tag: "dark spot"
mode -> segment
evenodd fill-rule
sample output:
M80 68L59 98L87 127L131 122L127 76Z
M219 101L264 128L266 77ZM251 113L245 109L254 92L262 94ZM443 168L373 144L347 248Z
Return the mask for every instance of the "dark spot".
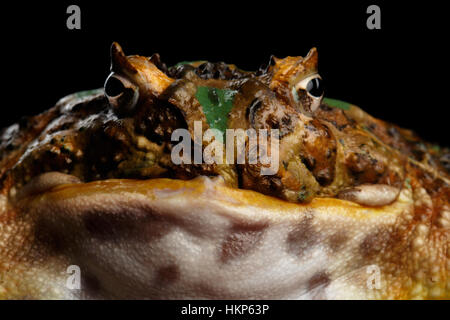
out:
M173 227L176 222L168 220L167 216L163 217L162 215L152 214L146 217L145 221L140 228L141 233L140 236L148 242L161 238L171 232Z
M280 123L278 121L279 119L272 114L270 115L268 115L266 122L270 128L277 129L281 128L280 127Z
M446 153L445 153L439 158L440 162L444 168L445 168L448 173L450 173L450 152Z
M282 124L285 126L290 126L292 123L291 117L287 115L285 115L281 120Z
M49 222L45 220L37 220L35 228L35 238L38 243L43 245L47 251L51 254L58 254L64 252L67 247L66 241L62 234L57 230L55 226Z
M309 171L313 171L315 167L316 163L316 160L312 155L308 154L301 158L302 162L306 167Z
M126 218L127 214L113 214L106 212L101 212L93 211L84 213L82 217L85 228L93 237L106 240L112 240L120 236L122 237L125 234L129 234L136 230L135 229L136 223L131 223L130 218Z
M6 151L10 151L15 149L17 147L12 143L10 143L6 145Z
M221 252L220 259L222 263L226 263L231 260L236 258L240 258L250 253L259 244L263 237L264 231L267 226L266 224L257 224L255 225L244 225L234 226L229 234L223 242L221 248Z
M336 153L337 152L337 148L335 147L331 148L328 148L326 152L326 158L329 159L333 157Z
M171 222L165 220L162 216L155 214L149 210L143 214L137 214L130 212L122 212L116 213L92 211L83 214L83 223L88 233L95 238L105 240L114 240L131 238L131 239L143 241L150 241L156 238L159 238L171 231Z
M386 245L389 240L389 235L388 231L378 230L366 236L363 241L360 245L360 253L364 258L368 258L378 254L384 249Z
M287 237L288 251L293 254L297 255L301 257L309 248L313 246L317 243L320 235L316 232L312 223L313 217L311 213L308 213L303 220L294 227Z
M311 132L316 133L318 130L314 124L314 122L313 121L309 121L309 122L305 124L305 129L306 129Z
M216 106L219 104L219 100L218 96L217 91L215 88L212 88L212 89L208 91L208 97L212 104Z
M100 294L102 286L98 278L94 275L88 272L81 272L82 277L81 282L81 288L86 292L87 296L97 296Z
M332 171L327 168L324 169L319 171L315 174L315 177L320 186L324 186L332 182L332 177L330 173Z
M158 269L156 273L156 277L155 281L159 284L166 285L170 284L176 281L180 278L180 271L178 266L174 264L170 264L172 265L165 266Z
M314 289L318 287L326 287L331 281L331 280L325 271L320 271L311 277L308 282L308 289L309 291Z
M329 243L328 244L330 248L333 252L335 252L339 251L348 239L348 236L345 234L341 232L340 233L336 233L332 235L329 239Z
M398 130L396 129L398 128L393 127L389 127L389 129L387 131L388 135L394 138L397 138L401 137L401 136Z

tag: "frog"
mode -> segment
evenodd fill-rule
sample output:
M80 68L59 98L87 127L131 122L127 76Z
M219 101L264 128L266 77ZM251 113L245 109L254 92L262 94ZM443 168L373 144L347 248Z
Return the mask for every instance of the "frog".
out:
M324 96L323 82L318 70L318 51L313 47L306 56L273 57L256 71L245 71L232 64L203 61L183 62L168 68L157 53L150 56L126 55L118 42L111 45L111 72L102 88L73 94L59 100L53 108L3 129L0 137L0 299L450 299L449 257L450 203L450 149L424 141L412 131L373 117L355 105ZM236 138L226 133L253 129L267 137L267 153L276 155L276 170L270 174L261 174L268 164L260 160L250 161L252 146L248 137L241 144L243 162L236 161L238 152L220 162L173 162L177 142L173 137L180 128L190 134L193 142L184 160L209 147L206 140L195 141L196 125L201 125L201 133L213 128L218 135L211 139L220 146Z

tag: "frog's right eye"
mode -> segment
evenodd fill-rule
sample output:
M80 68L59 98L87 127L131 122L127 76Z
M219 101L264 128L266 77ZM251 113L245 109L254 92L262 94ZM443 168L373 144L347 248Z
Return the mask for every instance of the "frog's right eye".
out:
M138 87L126 78L122 76L112 73L107 79L104 86L104 91L107 98L111 106L119 113L123 113L129 111L134 108L138 100L139 94Z
M318 74L314 74L310 76L303 79L293 86L292 93L295 101L301 104L304 109L313 112L317 109L321 102L324 92L323 82L321 78Z

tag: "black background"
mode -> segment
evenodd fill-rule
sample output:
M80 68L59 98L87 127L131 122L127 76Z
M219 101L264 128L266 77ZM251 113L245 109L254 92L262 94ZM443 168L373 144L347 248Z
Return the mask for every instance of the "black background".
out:
M304 55L315 45L319 51L319 71L326 82L326 96L341 99L358 105L375 116L414 130L426 139L446 145L448 129L446 96L448 83L446 75L448 68L448 32L446 12L440 3L429 1L417 3L402 1L391 2L381 1L294 1L252 2L248 1L206 2L138 1L102 2L74 1L51 2L16 2L1 11L2 59L3 94L6 98L2 104L1 127L11 124L24 115L36 114L52 106L59 98L76 91L102 87L109 70L109 48L112 41L118 41L126 53L149 56L155 52L160 53L163 61L170 65L186 60L226 61L247 70L255 70L273 54L278 57ZM375 3L381 7L382 30L368 30L366 26L367 6ZM67 7L71 4L78 4L81 9L81 30L66 29Z

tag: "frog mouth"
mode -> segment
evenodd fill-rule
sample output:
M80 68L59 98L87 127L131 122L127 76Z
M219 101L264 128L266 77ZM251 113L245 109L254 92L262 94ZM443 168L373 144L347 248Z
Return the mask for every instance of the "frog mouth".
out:
M60 260L60 273L70 265L79 265L82 278L82 290L67 293L82 298L143 298L182 299L189 298L236 299L251 298L260 299L311 298L320 293L330 298L344 294L327 281L326 288L319 284L311 287L311 281L324 267L343 262L336 255L344 259L358 244L353 240L361 230L374 229L382 224L392 223L403 208L395 203L389 211L367 208L363 214L359 205L342 200L329 198L314 199L310 204L291 203L252 191L227 187L220 178L199 177L192 180L159 179L139 180L114 179L83 183L65 183L40 192L28 193L16 202L16 207L34 217L34 232L39 250ZM334 245L330 239L346 230L341 252L329 254ZM364 228L354 229L355 218Z

